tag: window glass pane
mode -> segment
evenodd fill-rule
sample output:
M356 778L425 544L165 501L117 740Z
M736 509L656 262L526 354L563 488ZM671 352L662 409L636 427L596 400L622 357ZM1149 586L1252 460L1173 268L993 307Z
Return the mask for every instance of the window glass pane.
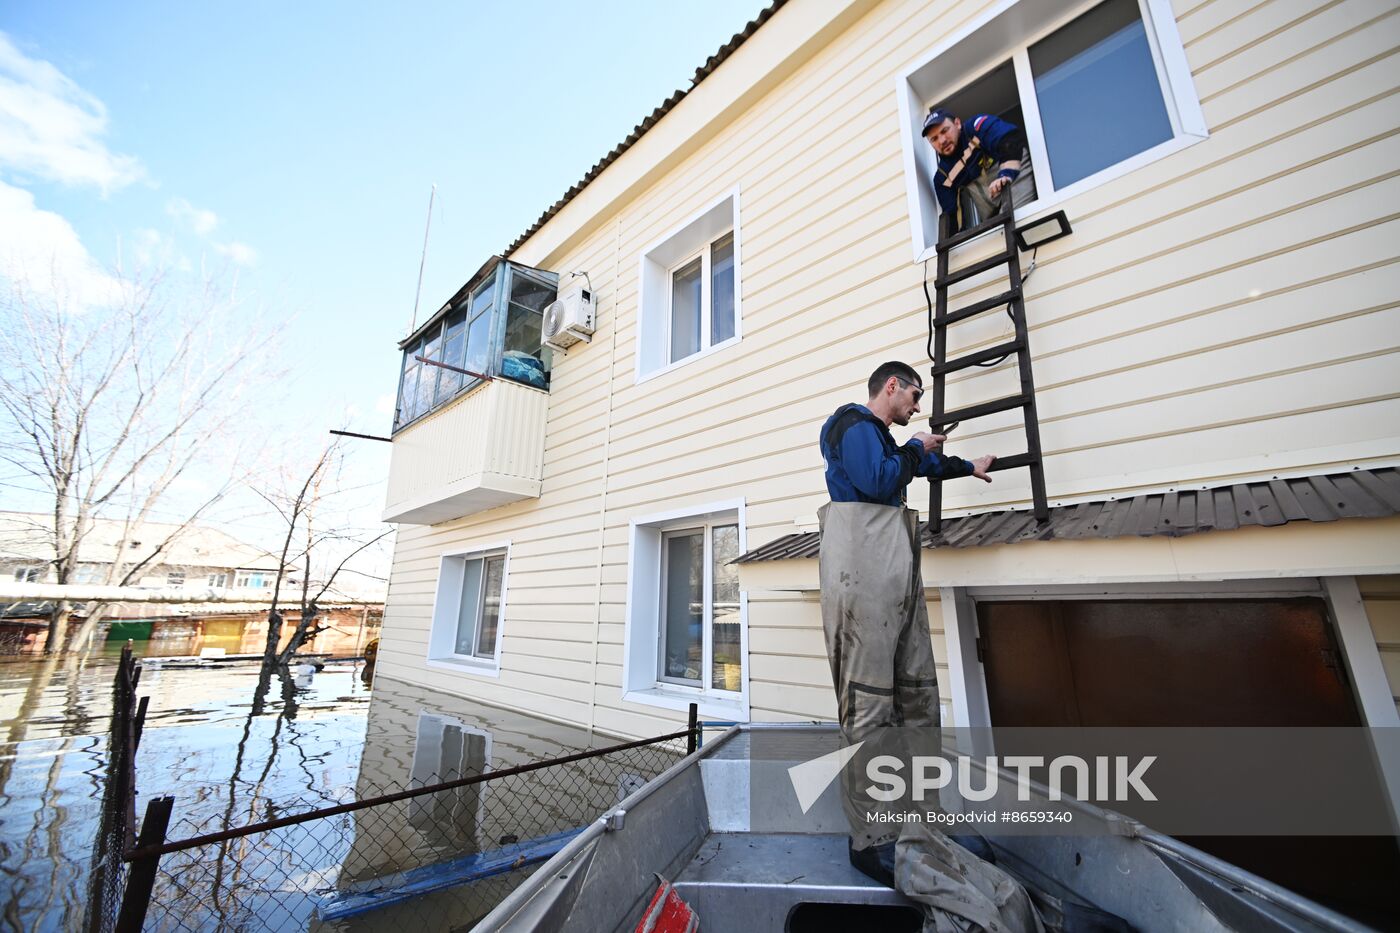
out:
M489 309L471 321L469 328L466 356L465 368L477 373L490 374L489 367L494 316ZM472 377L466 377L469 381Z
M425 364L421 365L417 396L417 413L422 414L432 409L434 402L434 396L439 368ZM440 359L441 347L440 332L425 338L423 349L420 354L424 359L433 360Z
M465 311L456 311L447 318L443 346L442 361L449 364L460 367L464 365L466 337ZM462 386L464 377L460 374L447 370L439 370L436 398L439 403L451 398Z
M703 531L695 532L666 538L663 558L665 571L664 613L662 639L663 677L692 681L699 685L702 667L703 563Z
M555 286L539 282L517 272L512 272L510 301L541 314L544 309L556 296Z
M672 274L670 361L674 362L700 351L701 260L697 258Z
M734 238L730 232L711 246L711 344L719 343L734 336L735 325L734 320Z
M480 286L473 294L469 316L474 317L489 308L494 294L494 276Z
M737 566L729 563L739 557L739 537L737 524L713 528L712 557L712 688L720 690L741 691L742 665L739 582Z
M548 381L541 353L541 337L542 315L525 307L511 302L508 307L501 371L503 377L541 388L547 388Z
M413 357L420 351L416 344L405 352L396 426L404 424L412 420L417 415L417 387L420 365Z
M500 616L500 607L503 578L504 557L496 556L485 560L485 593L481 610L481 621L477 640L476 653L479 657L494 658L498 625Z
M1050 163L1051 175L1056 188L1062 188L1172 138L1172 129L1136 0L1108 0L1029 48L1029 54Z
M476 640L478 616L481 606L481 587L483 563L481 559L464 560L464 571L454 650L459 655L472 655Z

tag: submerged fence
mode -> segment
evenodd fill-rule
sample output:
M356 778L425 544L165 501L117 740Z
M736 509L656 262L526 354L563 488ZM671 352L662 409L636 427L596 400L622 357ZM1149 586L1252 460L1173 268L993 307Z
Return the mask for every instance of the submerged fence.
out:
M114 682L111 727L104 787L88 882L87 911L84 928L89 933L107 933L114 928L128 872L124 854L134 845L135 758L147 709L148 697L136 698L140 671L129 644L123 648Z
M375 788L379 792L352 802L215 831L179 816L178 802L167 796L148 801L138 838L132 840L128 821L115 882L109 875L106 888L122 892L119 910L113 897L103 897L92 931L252 931L469 930L532 872L596 818L695 749L699 731L692 706L690 728L666 735L585 751L502 770L435 776L436 783ZM130 821L132 794L127 790L127 814Z

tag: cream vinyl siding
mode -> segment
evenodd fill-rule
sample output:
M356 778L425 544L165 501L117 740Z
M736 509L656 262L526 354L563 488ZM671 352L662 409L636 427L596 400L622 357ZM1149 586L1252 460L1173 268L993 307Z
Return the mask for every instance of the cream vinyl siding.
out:
M620 702L629 520L640 515L718 500L744 499L750 548L797 529L826 499L816 433L832 409L862 396L864 379L879 361L900 357L926 370L923 268L912 264L894 76L938 41L989 8L988 2L929 3L881 3L823 44L697 147L656 161L646 138L593 183L611 191L609 175L637 179L633 190L601 215L587 216L585 191L511 258L548 269L588 270L599 299L597 336L556 359L545 437L542 495L441 526L400 528L379 662L389 676L617 734L648 735L672 729L682 714ZM1400 460L1400 275L1395 244L1400 243L1400 99L1394 95L1400 11L1384 0L1324 3L1210 1L1176 4L1177 20L1211 137L1063 203L1075 234L1040 250L1026 296L1051 501ZM640 253L736 187L741 192L743 339L736 345L636 386L635 357ZM425 668L426 631L440 552L506 538L513 542L499 681ZM750 591L748 681L753 720L830 717L836 712L814 596ZM652 131L661 139L734 75L749 87L766 86L763 35L813 11L790 4ZM948 485L946 509L980 508L1028 500L1024 470ZM955 454L1019 453L1024 443L1008 415L966 425L948 445ZM1010 368L950 377L950 407L1012 393ZM999 342L1010 323L991 312L952 330L952 349L969 350ZM930 605L937 661L946 664L938 603ZM1001 289L973 280L953 306ZM926 504L926 485L914 483L910 505Z
M1357 582L1371 627L1375 635L1380 656L1392 694L1400 711L1400 575L1357 577Z

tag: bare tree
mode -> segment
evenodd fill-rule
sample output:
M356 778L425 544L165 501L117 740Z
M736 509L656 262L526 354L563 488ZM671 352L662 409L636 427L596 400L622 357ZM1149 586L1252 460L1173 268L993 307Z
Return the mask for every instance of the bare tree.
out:
M127 534L104 570L106 579L85 581L123 585L159 562L176 538L240 482L245 471L235 450L226 450L219 470L197 470L234 437L242 389L265 363L259 349L272 335L254 326L221 276L126 275L117 269L110 298L99 306L78 306L59 288L36 290L23 281L0 278L0 404L0 460L18 471L19 486L46 499L51 518L36 524L35 533L46 537L53 577L58 584L72 583L96 517L117 518L135 530L162 509L183 515L172 534L138 545ZM51 609L46 652L63 651L74 606L59 599ZM103 615L103 606L92 606L71 647L85 648ZM205 487L194 501L171 495L176 483L197 484ZM209 476L220 476L210 489Z
M344 449L337 439L323 448L301 478L284 483L284 489L278 492L255 490L281 516L285 529L269 613L263 663L265 677L274 666L285 666L300 648L324 629L319 622L320 605L350 561L392 534L392 528L382 527L365 530L323 527L318 518L331 500L345 491L340 482L345 461ZM280 605L284 583L290 583L289 571L294 567L300 568L299 620L288 642L278 651L283 621Z

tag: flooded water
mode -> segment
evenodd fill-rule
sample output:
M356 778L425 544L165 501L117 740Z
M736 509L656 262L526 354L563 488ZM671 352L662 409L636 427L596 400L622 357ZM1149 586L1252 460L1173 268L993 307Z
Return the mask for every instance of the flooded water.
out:
M382 677L373 691L360 680L361 663L331 661L321 672L283 684L274 678L263 709L254 711L257 663L234 663L198 668L168 666L144 660L137 694L151 699L136 761L138 821L151 798L168 794L175 799L168 839L180 839L491 770L503 770L616 741ZM677 759L677 751L660 745L350 813L163 857L146 929L359 931L395 926L416 929L466 929L526 875L529 867L404 901L371 903L398 872L473 871L468 862L511 852L508 864L518 868L512 847L580 827ZM116 648L74 669L42 659L0 661L0 930L81 930L106 769Z
M137 761L139 800L170 793L177 799L171 827L239 825L288 809L300 810L353 798L364 744L370 690L358 677L359 664L333 663L295 688L286 704L275 680L265 712L253 716L252 701L258 673L255 663L213 668L164 669L146 663L137 692L151 699ZM73 929L81 924L86 898L85 887L103 786L116 650L72 672L59 663L37 659L0 661L0 842L0 928L23 931Z

